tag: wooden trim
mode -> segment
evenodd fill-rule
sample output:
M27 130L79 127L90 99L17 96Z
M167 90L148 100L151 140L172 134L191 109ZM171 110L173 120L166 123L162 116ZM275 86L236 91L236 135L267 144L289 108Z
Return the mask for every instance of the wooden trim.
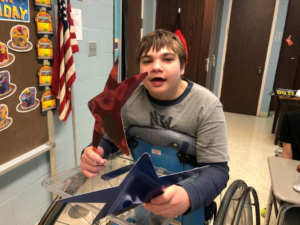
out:
M135 76L138 72L135 63L136 48L137 49L140 42L141 33L141 29L142 25L141 18L142 1L140 0L128 0L128 63L128 78Z
M16 158L1 165L0 166L0 176L18 167L28 161L35 158L45 152L55 150L54 148L55 144L54 142L48 142Z

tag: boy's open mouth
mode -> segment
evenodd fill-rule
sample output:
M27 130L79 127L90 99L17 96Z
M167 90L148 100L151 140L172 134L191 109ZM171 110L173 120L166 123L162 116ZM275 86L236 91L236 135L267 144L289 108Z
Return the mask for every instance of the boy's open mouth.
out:
M154 78L150 80L155 82L158 81L162 81L160 82L165 81L165 79L157 77L158 78Z
M162 78L158 77L153 77L155 78L151 79L151 82L153 86L158 87L162 86L166 80Z

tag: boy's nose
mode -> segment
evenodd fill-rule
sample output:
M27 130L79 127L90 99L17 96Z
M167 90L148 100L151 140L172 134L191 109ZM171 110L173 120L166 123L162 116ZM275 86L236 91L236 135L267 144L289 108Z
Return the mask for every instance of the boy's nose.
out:
M159 60L155 60L153 63L152 70L154 72L158 72L162 71L162 69L161 62Z

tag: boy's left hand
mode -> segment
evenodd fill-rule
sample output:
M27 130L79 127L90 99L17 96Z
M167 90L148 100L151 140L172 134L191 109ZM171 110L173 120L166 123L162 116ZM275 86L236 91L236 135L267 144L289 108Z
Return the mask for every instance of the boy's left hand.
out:
M156 197L151 200L151 203L145 203L143 204L145 209L151 211L156 215L161 215L165 217L171 218L176 217L183 214L189 209L191 204L190 201L188 194L184 188L180 186L176 185L172 185L164 190L164 193Z

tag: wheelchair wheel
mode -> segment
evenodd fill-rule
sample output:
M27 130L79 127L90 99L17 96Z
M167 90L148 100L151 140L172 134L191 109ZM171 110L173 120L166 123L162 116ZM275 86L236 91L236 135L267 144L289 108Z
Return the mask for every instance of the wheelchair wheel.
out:
M236 212L235 212L232 225L246 224L250 224L252 225L253 223L252 206L256 207L255 208L255 214L256 222L253 224L259 225L260 225L260 217L259 206L258 197L256 192L254 188L250 187L248 187L243 193L243 194L238 204ZM251 195L252 193L252 199L251 197L250 193Z
M57 219L67 204L66 203L60 204L56 202L56 201L60 199L60 198L61 197L57 196L52 203L43 216L38 225L47 225L56 224L54 223L58 220Z
M224 225L231 224L233 220L234 214L237 208L240 199L243 193L247 187L247 184L242 180L236 180L229 186L221 203L216 217L214 221L214 225Z
M76 204L68 203L70 204L64 203L58 203L55 201L61 198L57 197L52 203L40 221L38 225L62 225L60 224L69 225L112 225L113 223L105 219L103 219L99 221L94 224L92 222L96 215Z

